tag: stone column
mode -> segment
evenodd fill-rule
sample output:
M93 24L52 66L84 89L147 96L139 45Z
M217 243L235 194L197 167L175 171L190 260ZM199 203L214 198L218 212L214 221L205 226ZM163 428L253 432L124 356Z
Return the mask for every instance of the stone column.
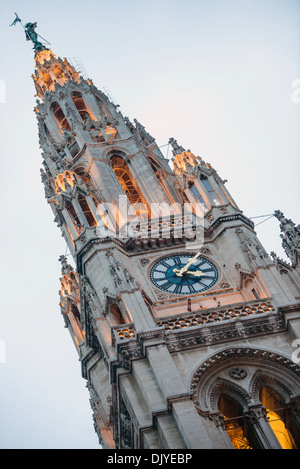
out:
M249 406L249 412L245 413L246 420L248 424L248 433L252 431L255 438L261 449L281 449L281 447L267 420L266 409L260 403Z

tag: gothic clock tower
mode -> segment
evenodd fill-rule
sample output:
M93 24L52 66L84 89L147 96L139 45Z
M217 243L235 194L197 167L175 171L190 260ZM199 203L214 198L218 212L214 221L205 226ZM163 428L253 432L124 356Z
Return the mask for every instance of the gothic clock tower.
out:
M300 229L280 212L274 212L281 224L284 246L291 262L280 261L274 253L271 259L258 239L252 221L245 216L226 188L225 182L211 165L170 138L173 154L171 163L164 157L153 138L138 121L123 116L116 105L88 79L84 78L67 59L61 59L39 42L35 34L36 23L28 23L25 27L34 46L35 58L34 82L37 95L36 113L43 160L41 175L46 197L74 261L75 269L70 265L66 256L60 258L62 268L60 296L61 313L78 353L83 377L87 381L94 418L94 427L103 448L130 449L300 448L300 371L297 349L300 333L300 271L299 267Z

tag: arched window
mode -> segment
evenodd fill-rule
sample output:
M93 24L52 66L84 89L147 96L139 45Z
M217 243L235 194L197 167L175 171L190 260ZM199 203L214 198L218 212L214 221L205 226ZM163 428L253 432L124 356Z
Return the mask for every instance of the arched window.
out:
M221 205L222 203L222 202L216 191L213 189L207 177L202 175L200 179L205 188L208 193L212 203L217 206Z
M199 202L203 208L205 214L208 210L207 206L201 194L198 189L194 183L193 183L189 185L189 188L192 192L198 204Z
M149 158L149 161L152 168L156 176L158 177L158 174L161 168L160 167L152 158Z
M80 314L78 308L75 304L72 304L71 309L75 319L79 327L81 328Z
M260 394L260 399L262 406L266 407L267 417L268 421L274 433L282 448L283 449L296 449L296 445L292 435L288 428L286 411L286 406L284 400L279 393L269 387L264 385L261 389Z
M126 324L126 322L118 305L117 304L113 304L110 309L110 316L112 324L113 325L119 325Z
M60 106L57 102L53 102L51 105L50 109L52 112L58 124L60 129L72 130L67 120L63 111Z
M194 374L191 385L197 404L197 410L201 416L208 410L210 415L210 420L215 422L220 431L222 427L227 434L222 436L219 444L229 448L230 442L235 449L296 449L300 447L300 412L299 407L300 397L299 393L300 383L299 372L294 370L294 363L274 351L270 352L248 347L234 347L220 353L216 353L200 364Z
M224 422L226 431L235 449L253 449L253 448L245 434L246 432L245 426L244 411L242 405L236 400L232 397L224 393L222 393L219 398L218 407L219 411L224 417Z
M80 92L72 92L71 95L73 102L79 113L84 123L88 117L92 117L90 115L90 113L86 105L82 95Z
M76 212L71 201L67 201L65 205L66 209L67 210L72 221L77 231L81 231L82 228L82 224L81 224Z
M89 226L96 226L97 224L97 222L94 216L86 199L84 195L80 194L78 197L78 201L86 219Z
M131 175L128 166L124 161L122 157L118 156L113 156L111 159L113 169L121 185L123 190L136 213L137 216L141 216L143 218L148 216L148 210L143 197L137 185Z

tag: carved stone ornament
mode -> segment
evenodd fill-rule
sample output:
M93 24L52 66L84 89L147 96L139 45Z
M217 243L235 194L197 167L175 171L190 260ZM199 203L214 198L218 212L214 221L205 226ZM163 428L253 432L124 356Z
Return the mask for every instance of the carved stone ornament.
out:
M196 399L196 393L198 385L200 381L206 373L208 373L215 367L227 360L228 362L242 359L258 363L266 363L282 370L288 371L294 374L295 377L300 378L300 367L285 356L269 351L260 349L245 347L237 347L223 350L212 356L207 358L204 362L200 364L194 374L190 384L190 389Z
M240 380L244 379L247 375L247 373L245 369L238 367L233 367L229 372L229 376L234 379L239 380Z
M146 258L143 258L139 259L140 264L143 266L145 266L149 264L150 260Z

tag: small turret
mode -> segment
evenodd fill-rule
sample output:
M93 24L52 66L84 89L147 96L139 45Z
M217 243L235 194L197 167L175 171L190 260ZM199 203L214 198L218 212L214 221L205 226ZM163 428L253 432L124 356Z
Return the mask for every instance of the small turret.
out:
M296 265L298 258L300 254L300 225L296 226L292 220L286 218L281 211L277 210L274 215L280 222L280 228L281 232L280 236L282 239L282 246L287 256L291 261L293 265Z

